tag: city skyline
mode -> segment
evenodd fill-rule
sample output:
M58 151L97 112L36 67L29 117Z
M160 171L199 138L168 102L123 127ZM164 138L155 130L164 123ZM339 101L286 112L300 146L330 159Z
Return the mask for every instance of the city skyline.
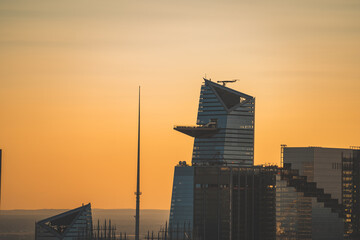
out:
M145 209L170 209L173 168L179 161L191 162L193 139L173 130L173 125L195 125L202 77L218 80L241 79L227 86L256 98L255 134L255 164L280 163L280 145L297 146L347 147L358 145L360 113L357 109L360 102L360 43L360 4L355 1L316 1L285 3L281 1L245 3L209 1L204 9L203 1L196 2L172 3L163 1L131 3L122 1L109 1L107 5L82 1L60 3L55 1L16 2L3 0L0 4L0 64L0 107L2 114L0 121L0 146L3 162L2 209L72 208L91 201L93 208L135 208L137 119L137 85L142 87L142 190L141 207Z

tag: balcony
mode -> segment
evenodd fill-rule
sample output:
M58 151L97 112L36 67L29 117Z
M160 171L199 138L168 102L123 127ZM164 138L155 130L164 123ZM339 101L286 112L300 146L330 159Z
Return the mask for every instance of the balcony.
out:
M190 136L192 137L201 138L209 138L215 134L219 131L219 128L217 128L217 123L216 119L212 119L210 122L204 125L188 126L174 126L174 130L175 130Z

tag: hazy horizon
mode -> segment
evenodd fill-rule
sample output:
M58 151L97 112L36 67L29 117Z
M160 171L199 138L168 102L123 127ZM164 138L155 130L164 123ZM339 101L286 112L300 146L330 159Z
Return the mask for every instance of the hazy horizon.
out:
M10 209L0 210L0 212L3 211L29 211L46 210L69 210L69 208L44 208L42 209ZM129 208L92 208L92 210L134 210L135 212L135 209ZM158 211L170 211L170 207L169 209L145 209L143 208L139 210L142 211L149 211L153 210Z
M41 220L54 216L68 210L68 209L44 209L40 210L0 210L0 240L33 240L35 233L34 223ZM105 209L92 209L93 224L96 225L98 220L100 221L100 225L103 225L105 220L111 220L112 226L116 226L117 230L117 234L126 232L128 236L134 233L134 210ZM146 234L148 230L157 232L161 226L164 226L166 221L168 221L169 214L169 210L141 210L141 233L142 235Z
M135 208L138 86L142 89L141 180L141 209L169 209L170 205L174 166L180 161L191 162L193 139L173 130L173 125L195 125L202 79L205 75L213 80L241 79L227 86L255 97L255 164L280 163L280 145L301 146L347 147L360 145L360 114L358 107L360 100L360 2L355 0L235 1L231 0L167 1L86 0L68 1L43 0L25 1L2 0L0 4L0 147L3 151L2 209L76 208L83 202L91 202L93 207L113 209Z

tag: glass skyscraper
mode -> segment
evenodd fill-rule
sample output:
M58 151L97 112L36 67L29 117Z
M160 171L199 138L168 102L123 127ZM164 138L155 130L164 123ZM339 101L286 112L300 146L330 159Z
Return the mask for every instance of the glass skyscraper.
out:
M253 166L254 156L254 136L255 98L249 95L234 90L206 79L201 88L197 121L197 126L175 126L175 130L186 134L195 138L194 142L192 162L193 165L215 165L238 166Z
M171 236L173 240L184 239L185 234L174 236L172 229L182 223L193 223L186 230L184 225L182 232L192 230L193 239L217 240L222 239L275 239L279 240L314 239L360 239L360 147L344 149L313 147L297 148L282 146L282 167L272 166L254 166L254 132L255 98L205 79L201 89L196 126L175 126L174 129L194 138L192 165L180 164L175 169L172 200L170 215Z
M184 237L192 238L193 215L194 188L193 190L194 183L194 168L186 164L186 162L180 162L178 166L175 167L175 170L173 182L172 196L170 212L169 223L169 237L174 240L180 239L184 239ZM186 234L186 236L183 235Z
M201 88L197 121L197 125L193 126L175 126L174 129L195 138L194 142L192 162L193 166L189 166L182 162L175 167L171 205L169 223L169 233L172 239L183 239L185 232L191 232L193 227L194 175L194 170L196 166L223 166L246 167L253 166L254 154L254 122L255 98L246 94L239 92L206 79Z
M236 167L214 166L194 166L194 214L193 239L204 240L235 240L239 239L250 240L275 240L276 236L275 199L275 178L278 172L278 168L252 167Z

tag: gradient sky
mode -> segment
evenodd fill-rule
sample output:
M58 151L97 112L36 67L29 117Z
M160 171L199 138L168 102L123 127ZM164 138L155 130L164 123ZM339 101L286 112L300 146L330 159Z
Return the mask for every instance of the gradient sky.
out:
M308 0L182 1L61 0L46 0L22 1L16 0L0 0L0 146L3 150L3 209L72 208L91 201L94 208L135 208L137 115L137 87L142 86L142 153L141 207L149 209L170 209L173 168L179 161L191 161L193 139L172 130L174 124L195 124L201 83L205 74L215 80L239 78L239 82L227 86L256 97L255 163L279 163L281 143L296 146L348 147L360 144L360 4L358 0Z

